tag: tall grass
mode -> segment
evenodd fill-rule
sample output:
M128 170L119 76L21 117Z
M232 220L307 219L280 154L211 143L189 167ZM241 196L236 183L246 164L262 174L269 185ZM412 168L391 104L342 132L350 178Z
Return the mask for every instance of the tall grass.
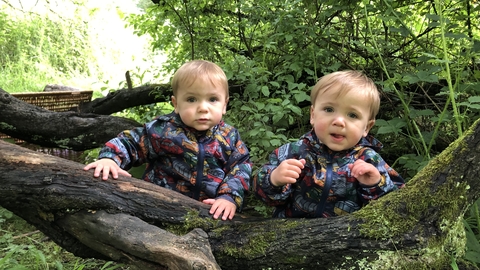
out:
M81 22L76 23L53 20L46 16L19 14L14 16L6 10L0 10L0 24L3 28L0 32L0 71L0 88L12 93L22 92L42 91L45 85L49 83L67 84L78 75L87 76L94 72L91 68L90 61L96 61L92 54L91 47L87 42L88 34L86 26Z
M90 83L105 80L112 77L109 73L110 66L99 66L97 56L103 53L94 52L92 48L99 47L92 43L91 30L83 19L76 18L68 19L58 14L42 16L33 12L20 11L0 3L0 88L10 93L43 91L46 84L60 84L82 88L90 88ZM78 258L55 243L37 229L9 211L0 206L0 269L26 269L30 270L57 269L81 270L86 269L129 269L129 267L116 263L99 260ZM106 54L116 49L109 47L114 43L102 46Z
M418 80L410 80L414 83L420 83L424 80L430 82L438 83L445 80L448 84L441 90L440 95L445 96L446 100L442 107L438 106L436 111L428 109L421 110L411 107L410 101L398 87L402 85L409 74L393 73L386 64L383 58L381 49L374 38L370 39L377 55L377 61L387 79L383 89L393 91L402 105L399 114L403 116L402 121L406 121L401 125L397 125L398 129L393 128L388 131L397 134L402 128L406 127L408 136L409 144L416 146L419 163L412 165L413 172L417 172L437 154L432 152L432 147L443 134L439 131L450 133L453 138L463 135L464 128L472 124L472 119L477 119L479 116L476 108L479 98L475 93L465 91L465 85L477 83L474 74L467 74L470 69L468 61L462 61L461 57L453 53L460 44L459 40L464 38L460 35L452 35L452 29L448 29L448 20L441 11L444 10L443 1L434 0L437 12L435 16L431 15L430 20L438 26L436 34L439 38L438 48L433 49L421 46L421 52L428 61L422 68L429 68L424 77L416 75ZM464 215L464 220L467 243L463 257L459 259L458 254L452 254L451 269L458 269L457 260L465 260L480 267L480 215L479 210L480 200L477 200ZM389 1L382 1L387 5L399 24L406 28L408 33L412 34L412 32L396 13L389 5ZM367 20L366 25L371 37L375 37L372 32L367 6L365 6L364 10ZM461 50L465 52L470 52L469 46L473 46L475 40L468 42L463 42L464 46ZM434 127L432 133L422 129L421 125L427 122ZM413 74L422 74L423 70L415 70ZM450 63L456 63L456 69L451 69ZM391 122L399 120L394 118Z
M120 269L129 269L129 267L116 263L92 259L82 259L74 256L72 253L68 252L56 244L34 227L4 208L0 207L0 269L33 270L55 269L60 270L65 269L72 270L103 269L107 270Z

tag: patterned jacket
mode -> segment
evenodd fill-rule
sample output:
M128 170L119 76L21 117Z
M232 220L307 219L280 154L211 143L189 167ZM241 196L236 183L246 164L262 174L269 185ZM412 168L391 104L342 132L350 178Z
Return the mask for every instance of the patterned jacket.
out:
M249 188L252 168L247 147L241 140L238 130L222 121L217 125L209 130L201 132L187 126L182 122L178 114L172 113L160 117L135 129L121 132L117 137L107 142L100 152L99 158L111 158L123 169L128 170L133 166L137 166L146 163L146 168L142 178L146 181L174 190L193 198L201 201L207 198L221 198L226 199L236 204L239 210L242 206L244 197Z
M298 141L286 144L277 149L270 155L268 163L261 167L254 180L254 190L256 195L268 205L276 207L273 217L306 217L306 218L335 216L353 212L359 209L371 200L376 199L385 194L404 186L404 179L393 169L388 165L376 151L382 149L382 144L372 136L363 137L357 145L350 149L338 152L334 152L320 142L312 130L301 137ZM295 184L289 184L279 187L273 186L270 181L271 172L283 161L290 158L307 160L305 166ZM371 186L362 185L351 175L348 165L358 159L362 159L378 168L381 175L380 181L377 185ZM321 198L324 191L324 186L328 184L330 187L328 197L325 193L325 204L320 204Z

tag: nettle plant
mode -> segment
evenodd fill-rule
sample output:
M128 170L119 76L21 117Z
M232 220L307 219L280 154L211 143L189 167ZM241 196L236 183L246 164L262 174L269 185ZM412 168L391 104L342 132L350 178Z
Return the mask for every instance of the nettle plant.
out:
M233 94L230 101L231 110L227 114L226 119L240 131L243 140L246 142L250 149L252 162L260 164L265 162L269 154L276 148L292 140L296 140L300 134L306 131L310 127L304 126L308 121L309 113L308 108L302 108L299 104L305 104L309 105L309 87L304 83L297 83L292 75L272 74L263 67L255 65L255 62L249 62L250 66L245 68L240 74L235 76L235 81L239 82L245 87L243 97L239 97Z

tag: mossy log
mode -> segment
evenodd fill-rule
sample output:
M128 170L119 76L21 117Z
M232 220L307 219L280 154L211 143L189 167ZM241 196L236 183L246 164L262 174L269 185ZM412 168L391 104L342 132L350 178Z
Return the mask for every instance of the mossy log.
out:
M27 103L14 97L0 88L0 132L4 133L14 138L45 147L53 147L76 150L84 150L99 147L125 129L129 129L142 125L134 120L124 118L104 115L74 111L60 112L55 112L36 106ZM106 99L104 103L106 107L113 106Z
M84 172L82 164L22 148L16 145L0 141L0 204L38 228L62 247L78 256L109 259L149 269L371 269L451 269L450 262L454 257L460 265L465 248L465 235L462 222L464 211L478 199L480 186L478 181L480 158L480 127L477 121L470 130L434 159L401 190L388 194L351 215L325 219L267 219L237 214L233 221L214 221L208 213L208 206L176 193L137 179L122 177L118 180L102 181L92 177L92 172Z

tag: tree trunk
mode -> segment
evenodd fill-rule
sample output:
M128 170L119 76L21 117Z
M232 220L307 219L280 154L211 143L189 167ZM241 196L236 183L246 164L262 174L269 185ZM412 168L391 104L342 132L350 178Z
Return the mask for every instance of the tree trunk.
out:
M24 141L46 147L52 147L68 149L79 151L101 147L105 142L114 137L123 130L131 129L143 125L131 119L111 116L109 115L132 107L160 102L168 102L171 95L170 85L147 85L129 89L122 89L112 92L103 98L97 98L87 103L80 104L76 111L54 112L24 102L16 98L0 88L0 132Z
M465 237L462 220L463 213L478 197L480 187L477 183L478 176L480 128L477 121L465 136L459 139L444 151L402 189L388 194L351 215L325 219L266 219L239 214L231 221L214 221L208 213L208 206L174 192L137 179L122 177L118 180L103 181L93 178L91 171L85 172L82 164L43 154L0 141L0 205L33 224L62 247L81 257L107 258L149 269L275 269L449 269L452 256L460 263L465 247Z

